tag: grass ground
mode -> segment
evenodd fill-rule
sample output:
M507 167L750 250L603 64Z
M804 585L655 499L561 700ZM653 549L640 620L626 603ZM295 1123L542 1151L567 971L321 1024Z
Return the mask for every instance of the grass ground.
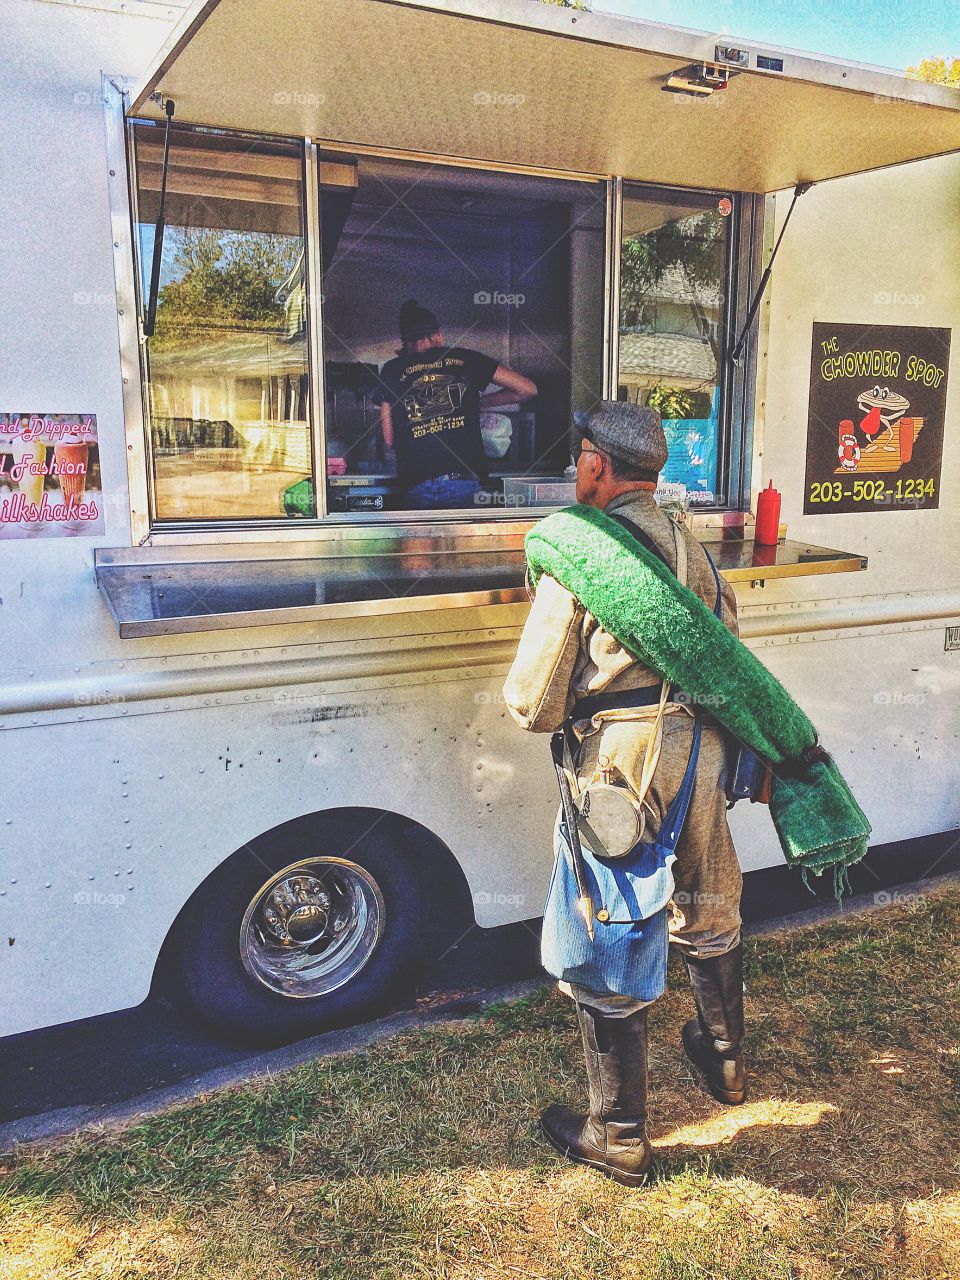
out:
M690 1003L679 972L652 1014L652 1132L658 1156L656 1177L644 1190L628 1190L559 1158L538 1136L535 1117L549 1100L583 1098L579 1044L568 1000L545 991L526 1001L211 1096L119 1132L91 1133L6 1156L0 1200L0 1275L6 1280L135 1280L170 1277L241 1280L396 1278L583 1277L592 1280L817 1280L821 1277L960 1277L960 952L960 890L954 888L864 916L748 943L747 976L752 1100L726 1111L696 1087L677 1046Z

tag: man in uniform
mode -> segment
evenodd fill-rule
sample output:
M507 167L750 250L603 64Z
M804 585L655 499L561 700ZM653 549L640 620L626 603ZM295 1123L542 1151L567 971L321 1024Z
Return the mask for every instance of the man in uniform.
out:
M746 1098L740 905L741 873L726 818L724 733L705 715L692 800L677 848L669 934L686 962L698 1016L683 1028L683 1048L716 1099L733 1106ZM521 727L536 732L554 732L570 717L580 747L575 763L578 786L583 787L603 766L637 786L651 729L651 713L636 704L659 690L660 676L626 651L565 588L547 575L541 576L504 691L508 709ZM632 1185L642 1180L652 1157L645 1126L647 1091L647 1004L628 996L599 993L563 982L560 987L575 1000L586 1061L589 1101L587 1116L555 1104L540 1119L548 1140L566 1155ZM667 460L667 446L659 415L652 408L620 402L605 402L578 423L581 445L577 463L576 500L631 521L652 543L674 573L677 568L677 548L670 518L659 510L654 497L658 474ZM668 704L663 723L661 754L646 797L651 810L645 838L652 838L679 787L689 757L694 725L692 708L683 701ZM704 549L684 527L687 585L712 611L716 601L716 582ZM736 600L731 586L722 582L722 621L736 635Z

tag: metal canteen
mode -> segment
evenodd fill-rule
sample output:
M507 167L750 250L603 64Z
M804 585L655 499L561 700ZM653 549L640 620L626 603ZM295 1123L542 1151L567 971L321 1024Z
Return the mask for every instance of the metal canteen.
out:
M614 859L627 855L642 837L645 829L646 816L641 805L626 787L604 782L588 784L581 792L579 807L582 822L578 824L592 851L599 856Z

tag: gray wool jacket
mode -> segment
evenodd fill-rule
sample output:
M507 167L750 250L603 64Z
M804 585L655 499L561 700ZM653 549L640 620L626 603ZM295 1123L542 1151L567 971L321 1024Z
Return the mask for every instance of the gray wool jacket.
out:
M546 574L539 581L513 664L504 685L504 699L512 717L522 728L536 732L554 732L572 711L575 699L586 695L632 689L661 683L659 675L632 656L584 608L572 594ZM605 510L610 514L619 513L636 523L655 543L675 571L676 551L671 518L660 510L651 492L641 490L624 493L611 501ZM698 540L685 526L681 531L687 547L687 586L713 610L717 589L710 565ZM722 621L736 635L738 631L736 598L731 585L721 578Z

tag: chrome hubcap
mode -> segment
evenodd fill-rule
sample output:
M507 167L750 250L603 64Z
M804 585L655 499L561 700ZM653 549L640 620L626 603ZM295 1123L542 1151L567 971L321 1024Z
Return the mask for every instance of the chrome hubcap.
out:
M380 941L384 925L384 902L377 883L364 868L346 859L329 857L303 860L286 867L261 886L246 909L240 932L240 953L245 970L251 977L271 990L291 998L311 998L327 994L346 984L366 965Z

